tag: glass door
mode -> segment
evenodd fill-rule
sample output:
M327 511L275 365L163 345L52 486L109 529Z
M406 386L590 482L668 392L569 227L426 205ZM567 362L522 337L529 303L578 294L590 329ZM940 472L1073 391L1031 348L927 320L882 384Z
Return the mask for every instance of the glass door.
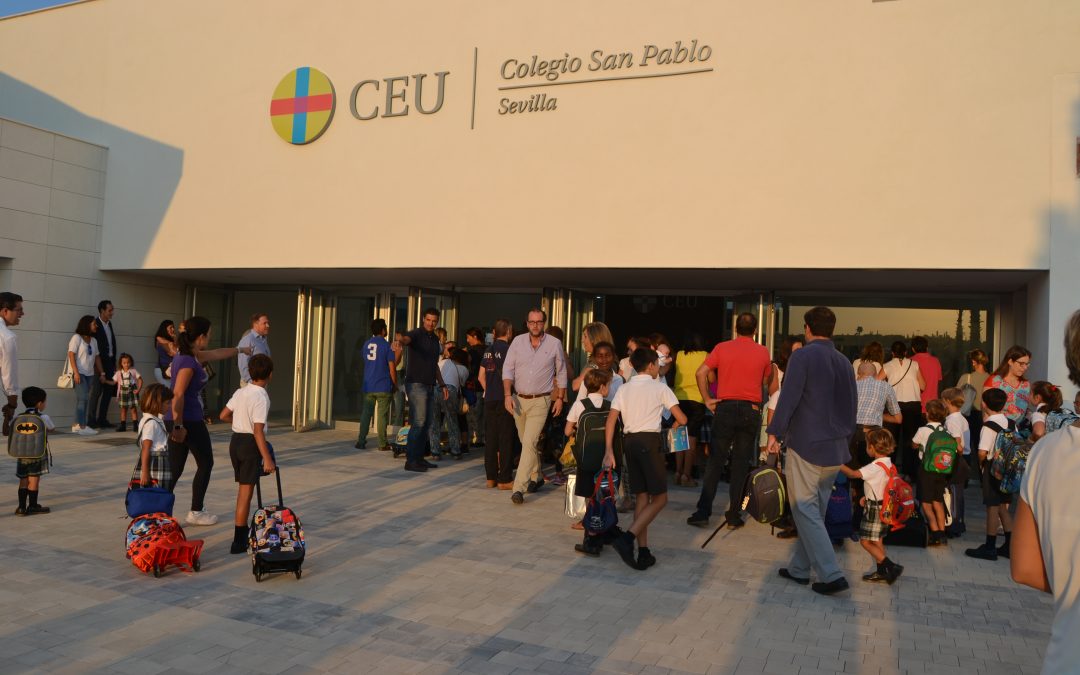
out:
M332 408L335 427L340 427L343 421L359 422L363 401L362 389L365 361L361 347L371 336L371 323L376 314L375 298L370 297L338 297L337 304L335 335L335 346L333 358L333 393Z
M185 318L193 316L203 316L211 322L209 349L235 345L234 337L231 333L231 320L233 304L233 292L225 289L205 287L189 286L186 293ZM238 385L239 376L235 359L211 363L207 373L213 373L204 390L205 414L212 419L216 419L216 414L221 410L231 394Z
M333 373L337 299L335 295L311 288L304 288L299 291L297 304L296 369L295 368L293 427L295 431L306 431L318 428L328 428L332 425Z
M407 326L398 326L397 330L408 331L420 326L422 319L422 313L425 309L433 307L440 311L439 326L447 330L447 339L463 343L463 336L457 336L457 327L458 293L451 290L439 290L413 287L409 289L408 313L409 319Z

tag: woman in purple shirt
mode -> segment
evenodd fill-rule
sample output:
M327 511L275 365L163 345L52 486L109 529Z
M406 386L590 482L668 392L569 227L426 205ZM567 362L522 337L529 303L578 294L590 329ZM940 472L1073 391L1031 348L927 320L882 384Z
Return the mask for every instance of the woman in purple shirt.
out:
M190 525L214 525L219 518L204 511L204 500L213 465L212 445L205 421L200 394L207 381L207 375L201 363L235 358L240 353L251 354L251 347L238 349L231 347L207 350L212 323L204 317L194 316L183 322L177 340L178 352L172 361L171 369L173 397L171 406L165 413L166 427L170 434L168 446L173 481L170 489L174 489L183 471L189 453L195 457L197 469L193 480L191 510L184 523Z

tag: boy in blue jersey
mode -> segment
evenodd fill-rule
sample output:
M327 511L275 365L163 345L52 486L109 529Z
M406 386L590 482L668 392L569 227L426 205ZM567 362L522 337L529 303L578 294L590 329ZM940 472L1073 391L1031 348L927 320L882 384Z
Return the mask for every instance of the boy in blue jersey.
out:
M360 423L359 437L354 447L358 449L364 449L370 428L371 418L375 414L379 450L387 451L391 450L387 438L387 426L389 421L391 400L397 385L395 354L386 338L387 332L387 325L384 319L379 318L372 321L371 326L372 337L363 344L361 355L364 364L363 387L364 400Z

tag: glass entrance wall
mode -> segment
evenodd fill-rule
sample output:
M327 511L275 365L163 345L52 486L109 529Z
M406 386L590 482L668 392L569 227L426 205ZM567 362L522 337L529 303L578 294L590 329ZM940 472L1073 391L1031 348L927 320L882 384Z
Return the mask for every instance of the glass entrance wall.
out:
M212 327L210 335L209 349L235 345L230 330L233 300L233 291L217 288L191 286L187 290L185 318L198 315L209 319ZM209 372L213 374L204 389L204 413L214 420L238 384L239 379L235 361L221 361L212 364Z
M336 296L316 289L302 289L299 294L297 306L297 366L295 380L295 406L293 418L293 430L300 431L329 427L332 423L331 406L333 395L332 379L336 324Z
M335 423L343 421L359 422L363 403L362 387L365 362L361 347L371 335L370 325L375 315L375 298L340 296L337 301L337 323L335 333L332 412Z
M817 305L830 306L838 316L834 339L838 348L850 359L857 358L864 346L873 341L881 342L888 360L892 343L900 339L910 347L911 338L920 335L929 339L929 352L940 360L943 372L942 388L954 385L962 374L970 370L966 357L968 350L980 348L990 357L992 369L996 362L994 331L997 302L995 298L977 297L946 299L933 298L845 296L792 296L777 297L777 304L782 305L780 331L782 336L803 333L803 314L810 308Z

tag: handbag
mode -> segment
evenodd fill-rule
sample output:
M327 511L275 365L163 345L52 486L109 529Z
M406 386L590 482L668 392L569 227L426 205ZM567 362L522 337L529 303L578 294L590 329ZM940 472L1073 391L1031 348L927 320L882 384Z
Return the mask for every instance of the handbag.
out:
M175 495L159 485L142 488L137 481L132 481L129 485L125 501L125 505L128 516L133 518L152 513L165 513L171 516L173 511Z
M62 372L57 380L57 388L62 389L72 389L74 385L73 374L70 368L70 359L65 358Z

